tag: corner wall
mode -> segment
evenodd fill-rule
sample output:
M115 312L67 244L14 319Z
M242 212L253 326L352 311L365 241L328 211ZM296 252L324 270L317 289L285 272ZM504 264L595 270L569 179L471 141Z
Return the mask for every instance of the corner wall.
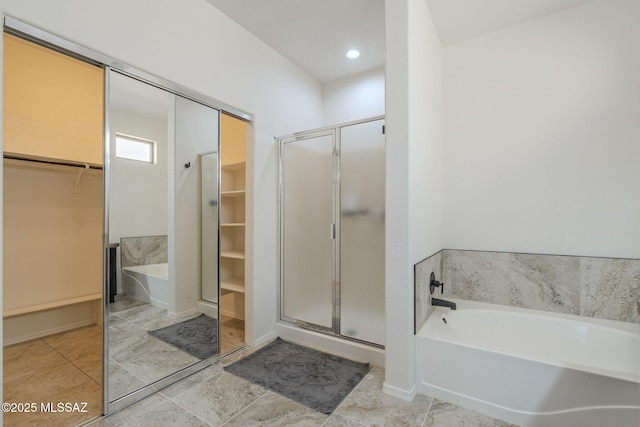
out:
M387 37L386 42L387 61L386 78L387 156L386 293L386 309L387 323L385 392L404 399L411 399L415 393L414 348L414 317L413 264L439 251L442 247L443 178L442 157L442 49L425 0L403 0L385 3ZM426 194L434 195L426 200Z

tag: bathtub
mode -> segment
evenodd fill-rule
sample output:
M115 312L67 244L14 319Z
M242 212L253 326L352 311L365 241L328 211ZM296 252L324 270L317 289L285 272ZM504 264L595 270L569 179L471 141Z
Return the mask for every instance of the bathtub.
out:
M462 406L521 426L595 426L640 427L640 327L636 324L604 320L452 299L457 303L458 311L436 308L416 335L416 352L417 392Z
M124 267L122 269L122 281L123 293L165 309L168 307L168 295L169 291L168 278L168 263L162 263L158 264L153 264Z

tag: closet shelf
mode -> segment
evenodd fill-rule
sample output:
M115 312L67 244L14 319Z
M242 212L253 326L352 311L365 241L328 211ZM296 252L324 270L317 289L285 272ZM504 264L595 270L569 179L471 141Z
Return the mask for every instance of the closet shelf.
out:
M222 169L231 171L234 170L240 170L245 168L246 161L241 161L237 162L225 164L221 165Z
M220 256L224 258L241 259L245 259L245 255L243 252L235 251L221 251Z
M245 196L245 190L233 190L229 191L222 191L221 194L223 197L236 198L240 198Z
M244 227L245 225L245 223L223 223L222 222L221 227Z
M223 290L241 293L245 293L244 280L239 278L231 277L232 278L222 279L221 282L221 289Z
M12 309L4 310L3 315L4 318L14 316L36 312L81 303L100 300L102 297L101 293L84 296L46 303Z
M72 160L61 159L46 157L22 154L21 153L3 152L3 159L28 162L45 165L64 166L95 169L100 170L104 169L102 165L91 163Z

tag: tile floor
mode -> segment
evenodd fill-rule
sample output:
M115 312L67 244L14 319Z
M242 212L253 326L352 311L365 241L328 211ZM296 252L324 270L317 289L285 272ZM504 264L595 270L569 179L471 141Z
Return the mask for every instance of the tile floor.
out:
M336 427L386 426L451 427L507 427L512 425L498 420L424 396L417 396L411 403L385 395L382 391L384 369L375 366L330 417L224 371L223 367L255 350L247 348L163 390L157 394L114 414L91 423L91 427L140 426L179 426L183 427L200 426L313 426Z
M10 346L4 348L3 375L3 402L22 403L35 402L39 408L41 403L76 402L87 402L86 412L56 413L38 411L34 413L4 413L4 426L39 426L51 425L68 426L77 424L101 415L102 405L102 328L98 326L90 326Z
M148 331L157 329L186 320L192 316L177 318L169 317L166 310L125 295L116 295L116 301L110 305L109 345L109 401L125 395L194 363L199 362L198 358L192 356L161 340L149 335ZM223 316L221 320L221 346L222 354L228 353L244 345L244 322Z
M256 350L246 348L223 359L217 364L201 371L163 390L159 393L107 417L90 422L91 427L134 426L306 426L345 427L378 426L458 427L464 426L505 427L510 424L424 396L417 396L411 403L385 395L382 391L384 370L375 366L332 415L326 415L225 372L223 367ZM4 426L40 425L55 426L71 426L86 422L101 412L101 332L99 327L92 326L4 348L4 401L71 402L90 401L89 413L68 413L4 414ZM166 314L133 301L120 301L111 319L110 332L114 347L112 353L114 363L110 368L113 384L122 381L117 392L143 384L142 378L152 379L156 374L152 368L142 368L145 353L169 362L158 364L160 370L175 363L173 357L183 363L182 356L167 349L163 351L147 338L146 331L168 325ZM221 339L225 350L242 345L244 325L241 321L222 317ZM131 372L136 372L138 382L131 382ZM141 332L137 328L146 332L127 336L126 332Z
M33 414L4 413L4 426L41 425L72 426L100 415L102 406L102 332L100 326L90 326L7 347L4 350L4 402L57 402L89 402L87 413L55 414L38 412ZM157 329L186 319L173 319L168 317L166 311L129 297L119 295L110 308L110 357L109 364L110 386L109 394L111 399L122 396L199 360L148 334L147 331ZM221 344L223 353L228 353L244 345L244 322L223 316L221 323Z

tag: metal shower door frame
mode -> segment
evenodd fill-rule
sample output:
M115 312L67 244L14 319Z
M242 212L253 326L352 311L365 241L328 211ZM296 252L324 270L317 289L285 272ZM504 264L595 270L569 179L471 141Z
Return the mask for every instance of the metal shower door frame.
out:
M336 164L339 157L337 153L339 133L336 128L326 128L302 132L291 135L276 138L278 153L278 202L279 216L278 225L279 247L279 270L280 294L279 305L280 319L304 328L332 334L336 334L340 327L339 320L340 307L339 302L339 265L335 264L339 261L339 228L337 215L339 204L339 195L335 195L339 188L339 165ZM331 208L333 233L332 256L332 277L331 290L332 294L331 311L331 329L322 325L314 324L290 317L285 316L284 275L285 262L284 251L284 211L285 207L284 186L284 148L285 144L300 142L319 137L331 137L332 165L332 185L333 203Z
M310 130L282 136L276 138L278 167L278 222L279 266L278 270L279 276L279 319L300 327L339 337L346 340L362 343L375 347L384 348L383 345L362 340L341 334L340 316L341 310L341 280L340 276L341 266L340 240L341 232L340 224L341 210L341 182L340 178L341 164L341 128L376 121L386 118L382 115L365 119L343 123L337 125ZM333 248L332 297L332 327L328 328L285 316L284 309L284 213L284 145L322 136L331 136L333 143L332 151L333 183L333 199L332 214L334 231Z

